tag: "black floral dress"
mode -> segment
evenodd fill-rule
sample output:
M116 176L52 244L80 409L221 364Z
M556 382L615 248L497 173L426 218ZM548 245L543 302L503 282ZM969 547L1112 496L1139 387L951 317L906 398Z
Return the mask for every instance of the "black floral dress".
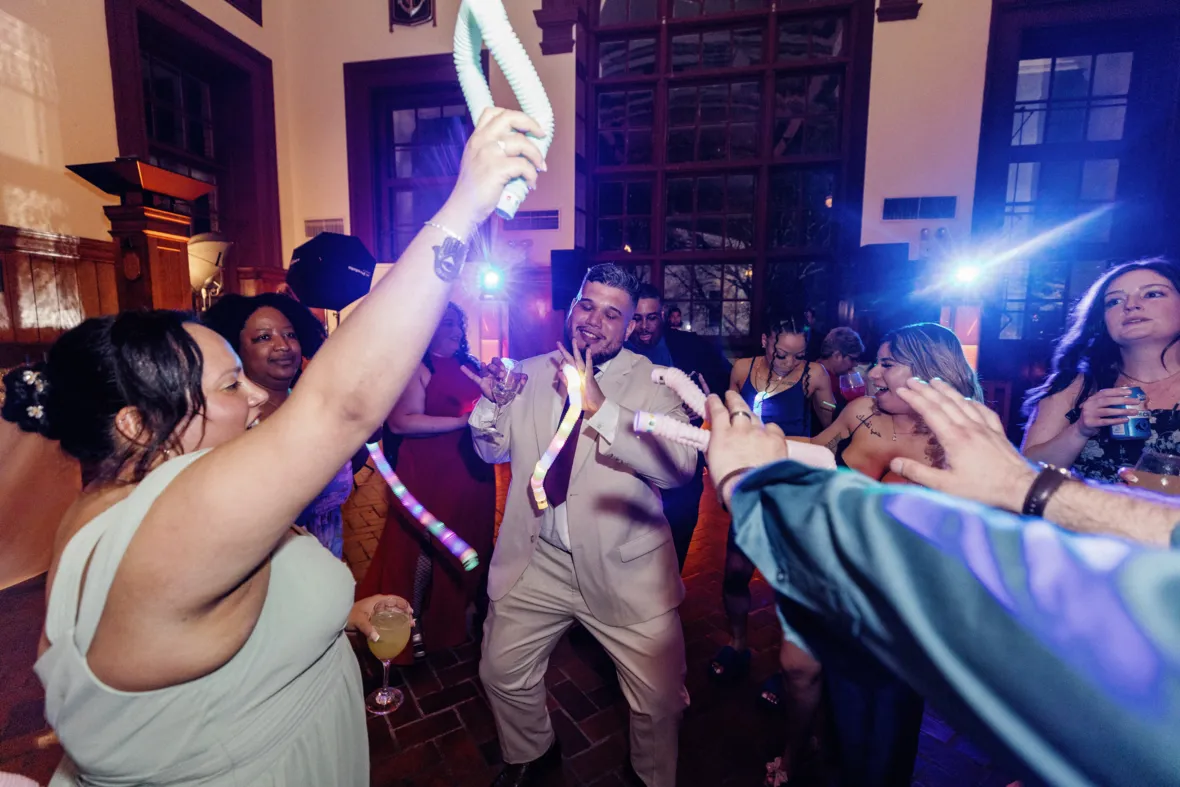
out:
M1113 483L1119 481L1117 473L1122 466L1134 467L1145 449L1156 453L1180 455L1180 409L1150 409L1151 436L1144 440L1121 440L1112 438L1109 428L1103 428L1093 437L1088 440L1071 468L1078 474L1087 479ZM1080 416L1080 408L1074 408L1066 416L1071 424L1076 422Z

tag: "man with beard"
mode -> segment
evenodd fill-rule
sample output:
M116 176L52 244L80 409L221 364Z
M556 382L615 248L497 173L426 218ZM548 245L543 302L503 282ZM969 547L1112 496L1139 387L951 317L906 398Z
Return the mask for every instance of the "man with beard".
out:
M651 381L652 363L622 347L632 330L639 284L633 275L615 264L601 264L590 268L570 309L564 343L554 353L525 360L510 373L497 358L475 378L485 395L470 417L477 453L489 463L512 462L512 480L503 521L490 564L488 590L491 603L485 628L480 673L496 722L506 767L492 785L502 787L538 784L561 759L547 709L544 677L549 657L560 637L576 620L603 645L617 665L620 683L631 710L631 758L636 775L649 787L674 787L679 723L687 701L683 634L677 611L683 594L672 537L655 487L672 488L690 481L697 464L696 450L633 431L635 410L663 413L686 422L678 397ZM540 510L529 485L530 476L557 429L567 403L562 367L571 363L583 373L583 414L545 477L546 507Z
M654 365L674 367L693 377L708 392L723 394L728 386L732 368L725 356L707 339L689 332L665 329L662 298L658 290L650 284L642 284L639 291L637 309L634 317L635 327L627 343L628 348L648 358ZM699 515L699 506L703 488L704 460L701 456L694 479L688 485L663 493L663 509L672 531L679 565L682 571Z
M682 312L680 308L676 306L672 306L668 311L668 327L674 330L683 330L683 321Z

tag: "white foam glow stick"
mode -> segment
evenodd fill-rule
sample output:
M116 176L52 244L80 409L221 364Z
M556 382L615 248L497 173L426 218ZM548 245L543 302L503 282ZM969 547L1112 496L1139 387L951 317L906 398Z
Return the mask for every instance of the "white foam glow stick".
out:
M545 137L531 139L543 155L547 153L554 135L554 113L542 83L529 56L512 29L504 4L501 0L461 0L453 41L454 61L460 85L468 104L472 121L477 122L485 109L493 106L493 99L481 62L481 46L486 43L491 55L499 65L520 104L522 111L536 121L546 133ZM504 219L511 219L529 192L524 179L517 178L507 185L496 210Z

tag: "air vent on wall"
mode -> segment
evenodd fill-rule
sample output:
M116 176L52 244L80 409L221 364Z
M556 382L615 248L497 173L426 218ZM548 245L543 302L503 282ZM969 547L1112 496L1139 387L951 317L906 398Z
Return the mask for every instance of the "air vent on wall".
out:
M341 218L333 219L313 219L305 220L305 236L308 238L313 238L322 233L327 232L340 234L344 234L344 220Z
M951 196L934 197L888 198L884 200L882 219L888 221L942 219L954 219L957 208L957 197Z
M503 222L503 230L508 231L553 230L559 229L559 210L538 210L536 211L519 211L514 219Z

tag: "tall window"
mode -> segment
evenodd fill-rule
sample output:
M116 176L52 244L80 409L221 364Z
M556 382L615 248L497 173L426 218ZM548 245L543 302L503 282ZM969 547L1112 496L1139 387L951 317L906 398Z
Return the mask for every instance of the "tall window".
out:
M377 224L379 259L387 261L397 260L425 222L440 209L455 184L466 138L473 130L466 105L461 96L451 98L437 97L432 101L425 98L419 103L402 91L377 93L374 110L376 150Z
M666 300L681 307L693 331L740 343L760 328L762 316L790 304L826 308L835 296L834 263L845 230L858 229L865 115L851 86L863 77L854 56L860 36L870 34L873 3L867 1L749 0L599 0L590 55L590 224L586 240L595 260L625 262L662 287Z
M190 203L179 200L169 200L171 207L180 213L192 217L192 234L219 230L217 182L223 166L218 163L214 141L211 88L207 82L158 57L142 51L141 56L145 118L150 164L215 185L209 194Z
M1016 82L1004 209L1003 235L1007 246L1017 247L1055 230L1067 236L1075 249L1089 251L1072 260L1039 258L1034 254L1012 261L1004 285L1004 302L999 324L998 339L1054 339L1062 332L1068 302L1087 286L1101 266L1083 263L1087 257L1101 259L1112 237L1120 194L1120 172L1127 147L1127 111L1135 59L1134 51L1118 51L1115 43L1106 47L1116 51L1077 51L1046 57L1031 57L1020 60Z
M409 90L400 88L374 91L372 113L374 149L374 178L376 217L376 244L379 261L395 261L427 220L437 213L454 188L465 144L474 127L464 97L456 90ZM481 256L487 247L486 224L472 251L474 256Z

